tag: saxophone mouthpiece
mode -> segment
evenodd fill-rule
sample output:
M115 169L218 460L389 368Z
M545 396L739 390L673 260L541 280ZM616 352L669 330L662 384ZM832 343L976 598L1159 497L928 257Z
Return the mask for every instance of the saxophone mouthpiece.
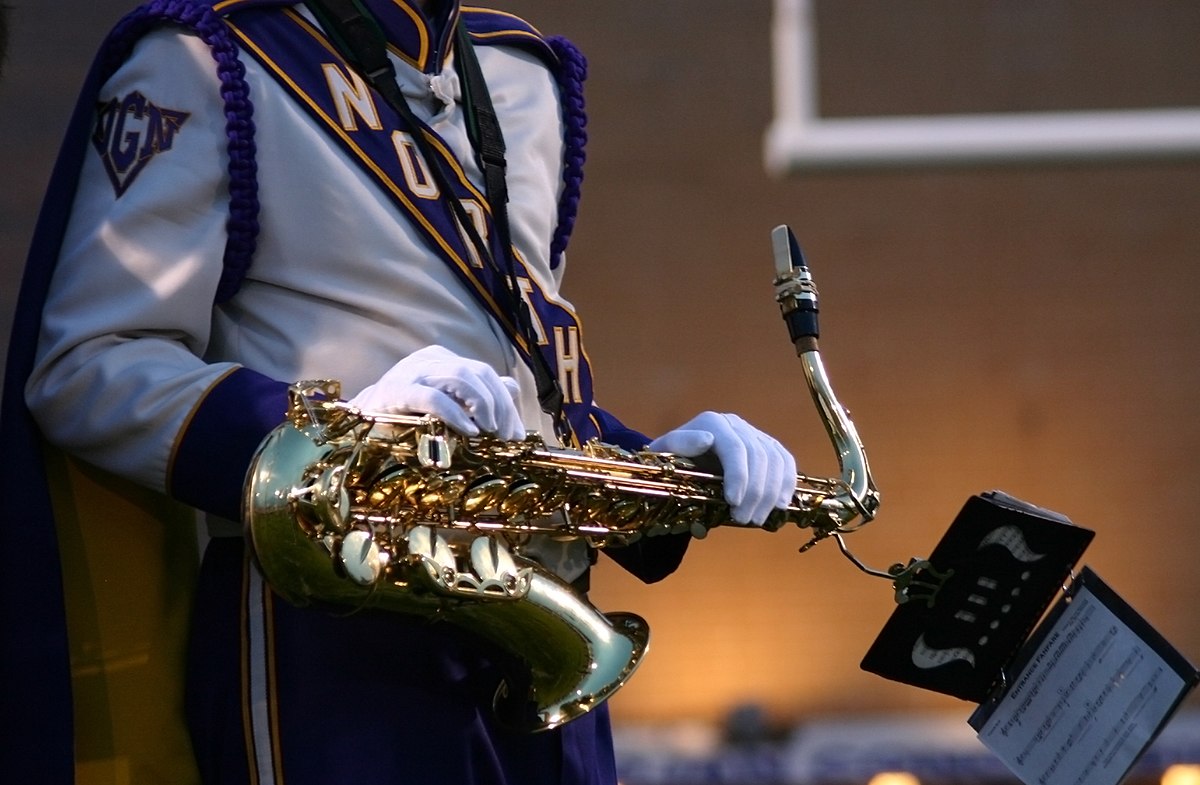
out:
M771 232L776 272L775 284L776 298L789 331L789 335L799 354L816 350L819 335L818 312L818 294L802 251L791 229L786 225L779 225Z

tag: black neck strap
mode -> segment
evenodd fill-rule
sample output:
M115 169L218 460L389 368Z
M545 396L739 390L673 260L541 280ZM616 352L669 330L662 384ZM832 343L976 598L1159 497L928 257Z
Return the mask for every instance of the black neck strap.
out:
M463 83L463 102L468 134L485 181L485 187L502 248L511 248L511 240L507 212L508 196L506 182L506 148L499 122L472 43L465 24L459 23L456 32L455 67Z
M496 260L461 203L452 197L453 189L436 153L421 130L422 126L413 113L397 81L395 68L387 53L386 37L381 27L358 0L309 0L305 4L313 13L343 56L387 102L413 130L413 137L457 220L480 256L507 280L507 306L516 326L526 341L541 408L553 418L559 436L567 444L570 431L563 409L564 397L557 379L539 348L528 307L520 293L512 251L507 205L505 143L475 51L461 16L456 33L455 65L463 85L463 101L469 136L481 170L500 249L505 256L503 266Z

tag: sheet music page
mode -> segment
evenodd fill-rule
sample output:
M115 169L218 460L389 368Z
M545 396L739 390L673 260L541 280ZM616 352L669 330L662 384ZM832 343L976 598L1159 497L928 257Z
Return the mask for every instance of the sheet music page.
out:
M1042 640L1021 672L1011 677L1011 685L979 730L979 738L1027 785L1115 785L1130 768L1190 686L1159 652L1085 587L1079 591Z

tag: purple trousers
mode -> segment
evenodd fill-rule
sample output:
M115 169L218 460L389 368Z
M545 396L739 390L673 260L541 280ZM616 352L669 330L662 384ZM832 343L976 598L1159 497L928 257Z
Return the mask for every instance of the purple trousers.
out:
M222 538L211 541L202 568L189 651L187 709L194 748L205 785L433 785L613 785L617 782L607 707L603 706L558 729L532 734L508 730L494 723L489 706L501 673L480 644L461 631L422 619L375 611L346 614L322 609L294 607L271 593L247 558L242 538Z

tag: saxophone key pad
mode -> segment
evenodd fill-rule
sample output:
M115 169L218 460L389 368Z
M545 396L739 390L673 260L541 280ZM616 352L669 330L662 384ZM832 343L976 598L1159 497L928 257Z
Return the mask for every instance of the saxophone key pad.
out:
M492 474L485 474L478 477L468 485L462 495L461 504L464 511L469 514L475 514L497 509L507 493L507 483L501 478Z
M290 494L292 503L297 516L305 521L318 533L329 527L339 531L344 531L350 512L350 499L344 483L345 465L338 465L323 469L306 484L295 487Z
M355 530L346 534L342 540L340 550L340 557L347 576L360 585L370 585L376 582L382 573L388 561L388 555L381 550L370 533L363 530Z
M506 496L500 504L500 512L507 517L511 518L520 515L527 515L535 513L538 509L542 493L541 486L536 482L528 478L520 477L511 482L508 486Z
M453 451L453 443L446 436L426 433L421 435L418 441L417 454L418 460L422 466L443 469L448 469L451 465L451 458Z
M461 474L443 474L429 480L425 485L420 498L420 505L425 508L431 508L442 507L454 504L467 486L467 477Z

